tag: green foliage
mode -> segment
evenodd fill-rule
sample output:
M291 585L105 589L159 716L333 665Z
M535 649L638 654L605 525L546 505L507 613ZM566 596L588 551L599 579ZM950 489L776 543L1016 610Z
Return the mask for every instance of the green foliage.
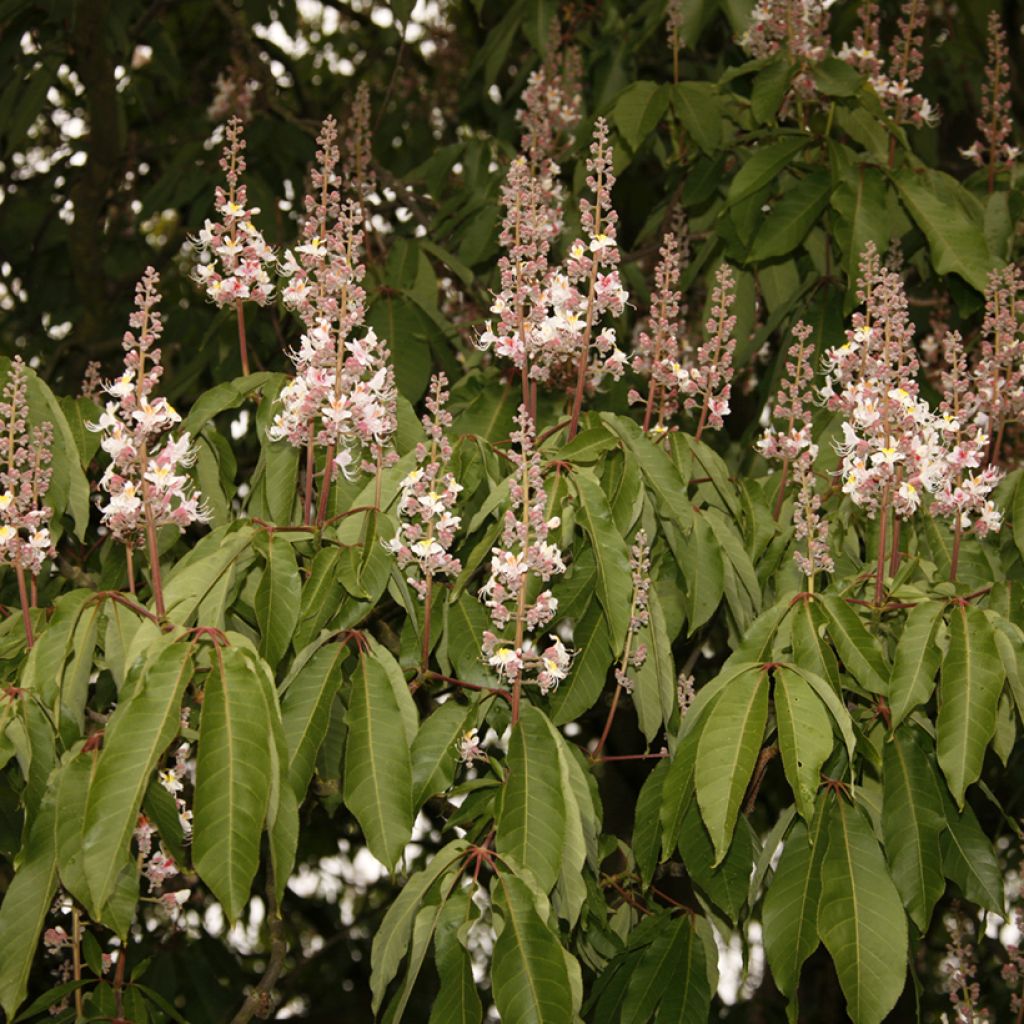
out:
M0 1001L6 1019L177 1021L247 1021L281 999L294 1019L478 1024L496 1013L508 1024L696 1024L844 1012L856 1024L948 1014L947 925L958 912L977 951L978 1008L1011 1020L1014 992L1000 970L1014 954L986 935L985 911L1006 918L1019 909L1021 724L1024 720L1024 477L1020 470L1024 329L1013 303L998 338L990 275L1020 259L1023 199L1013 158L972 171L958 152L974 138L988 4L961 5L927 27L924 76L911 82L943 120L901 112L877 75L838 56L857 23L853 6L829 9L830 42L807 54L794 39L758 50L751 1L561 5L553 0L475 0L425 15L414 3L242 4L34 4L0 3L0 47L12 72L0 92L2 388L17 355L27 366L26 428L52 427L42 571L17 572L0 542ZM192 277L205 218L215 218L221 121L234 108L245 114L248 205L282 269L296 252L317 124L329 113L342 121L340 193L364 200L361 269L328 300L390 345L395 427L363 430L340 474L325 429L282 440L276 427L310 332L277 292L266 305L205 303ZM984 420L980 461L1007 475L991 494L1004 528L971 534L977 516L940 515L938 494L897 516L893 488L865 507L844 471L855 417L834 396L838 345L866 345L860 269L872 248L902 276L916 349L886 334L886 355L961 442ZM166 322L157 390L182 410L171 431L194 449L175 466L202 496L205 524L140 526L129 549L101 517L112 479L110 434L94 429L114 392L79 387L89 360L114 381L132 286L146 264L160 268ZM590 260L591 124L607 119L617 262L566 279L588 303L615 267L629 300L540 328L562 278L527 288L511 305L538 338L601 335L608 348L542 365L536 340L525 372L480 342L512 316L506 294L536 252L509 253L540 215L507 181L524 129L524 90L539 85L565 121L527 162L553 224L541 261ZM800 321L811 326L806 485L820 503L829 562L804 573L810 505L791 456L771 462L756 444L795 372L787 353ZM507 596L508 629L482 600L505 550L539 526L523 507L519 403L532 415L547 544ZM455 565L431 578L396 551L424 463L445 463L425 494L432 502L453 473L452 537L442 540ZM668 275L686 310L660 335L669 302L654 284L659 245L672 229L686 250ZM0 528L25 467L6 412L0 414ZM708 416L707 353L729 340L725 425ZM450 379L448 451L420 418L437 371ZM947 328L965 338L968 376L952 390L940 352ZM359 83L370 88L372 139L346 124ZM136 454L144 503L157 485L156 448ZM742 950L743 968L719 981L719 946ZM376 183L363 190L351 176L363 143ZM632 360L621 382L603 360L615 344ZM716 309L717 273L732 274L729 310ZM986 392L1008 394L1004 421L984 407ZM378 386L363 381L341 397L361 401ZM240 375L240 325L254 372Z

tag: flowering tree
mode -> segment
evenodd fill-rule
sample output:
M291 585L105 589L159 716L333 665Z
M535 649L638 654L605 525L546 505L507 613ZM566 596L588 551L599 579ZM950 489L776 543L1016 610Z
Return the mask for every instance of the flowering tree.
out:
M531 1024L737 1020L1021 1020L1021 726L1024 716L1024 312L1011 56L1018 34L987 8L786 0L569 6L484 2L415 14L411 4L182 5L166 18L141 5L77 4L70 22L17 2L0 14L19 71L1 96L6 191L0 221L12 239L0 290L0 568L0 1006L7 1019L219 1022L277 1018Z

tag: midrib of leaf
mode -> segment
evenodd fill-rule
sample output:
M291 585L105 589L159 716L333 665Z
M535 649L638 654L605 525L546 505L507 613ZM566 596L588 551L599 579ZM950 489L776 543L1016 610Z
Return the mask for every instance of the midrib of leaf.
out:
M505 894L505 909L507 910L506 927L511 928L515 935L517 947L521 954L524 965L529 964L531 960L524 939L525 935L503 876L499 872L498 876ZM533 971L525 969L517 973L525 976L531 997L531 1001L539 1021L544 1019L539 992L533 977Z
M910 819L916 839L913 852L918 883L920 892L923 896L927 896L927 875L923 855L923 846L920 840L922 835L921 819L915 802L912 798L913 790L909 768L900 742L893 741L894 754L898 760L901 780L901 792L905 798L900 813Z

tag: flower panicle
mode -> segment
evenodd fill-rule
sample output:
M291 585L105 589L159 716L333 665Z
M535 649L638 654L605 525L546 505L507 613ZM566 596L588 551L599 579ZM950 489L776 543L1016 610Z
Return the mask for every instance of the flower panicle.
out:
M648 389L646 397L634 390L629 393L631 403L645 403L644 429L661 435L667 429L666 424L678 410L683 392L690 376L690 369L682 363L683 322L686 310L678 285L684 261L679 236L674 232L667 232L663 238L655 273L655 284L648 321L638 333L634 344L631 366L634 371L648 378Z
M19 356L12 360L0 401L0 564L11 564L36 576L40 573L44 560L56 554L49 527L53 511L44 501L52 477L51 457L53 426L47 420L30 427L29 420L27 368Z
M517 415L517 429L510 435L514 447L509 456L515 468L510 478L510 508L506 511L500 543L492 549L489 577L477 594L489 610L494 629L485 631L482 638L484 656L500 677L511 681L522 680L527 670L536 672L535 680L544 694L553 690L568 672L572 658L559 637L551 636L549 645L541 651L528 633L535 633L553 621L559 603L549 588L538 590L530 583L543 585L566 570L560 547L549 539L549 534L561 524L558 516L547 516L547 496L544 486L539 453L535 446L535 427L524 404ZM502 637L511 624L516 629L513 640Z
M635 683L635 673L641 669L647 658L647 647L638 640L639 633L650 624L649 597L651 585L651 563L650 546L646 532L642 529L637 532L630 550L630 561L632 592L630 620L627 631L627 640L620 663L615 670L616 681L627 693L631 693Z
M346 127L346 148L340 176L348 192L363 202L376 189L376 176L372 166L371 98L368 84L364 80L357 88Z
M697 349L695 365L686 386L687 396L683 404L686 410L700 409L696 436L699 440L705 428L721 429L730 410L731 382L733 373L732 360L736 344L734 333L737 319L730 311L736 300L735 277L732 267L723 261L716 272L709 314L706 324L707 340Z
M835 568L828 546L829 528L828 520L821 515L821 499L816 490L813 465L817 455L817 446L812 445L799 454L793 463L793 476L798 489L794 517L794 535L797 542L794 558L801 572L811 581L818 571L833 573Z
M206 219L202 229L190 241L199 258L191 275L210 300L220 306L250 301L264 307L274 297L274 286L271 276L277 262L277 255L254 223L254 217L260 213L259 207L248 207L247 188L241 179L246 167L243 119L234 115L226 125L226 141L219 164L226 177L227 189L218 185L215 191L215 209L219 220Z
M782 430L770 423L756 446L765 458L791 462L811 446L811 407L814 401L813 385L814 371L813 361L814 347L812 339L813 328L800 320L793 328L792 333L794 340L787 353L784 378L777 393L771 416L774 421L785 424Z
M147 519L154 528L171 524L182 530L194 523L207 522L210 514L183 471L193 464L195 455L188 432L177 438L169 433L182 418L164 397L152 395L153 389L162 374L161 353L156 344L162 332L158 273L150 266L136 288L136 308L129 318L130 330L125 334L124 347L126 352L124 372L104 387L109 398L98 421L87 426L101 435L100 446L111 459L99 483L108 500L99 499L103 524L122 542L135 547L142 543Z
M399 568L414 570L407 580L422 600L429 600L428 581L438 575L455 576L461 571L461 562L450 553L461 519L454 511L462 487L448 467L453 452L445 431L451 424L451 416L445 407L448 399L447 377L442 373L432 376L427 402L428 414L422 418L429 443L421 443L416 450L417 466L402 480L398 509L400 522L398 532L385 546L394 554Z

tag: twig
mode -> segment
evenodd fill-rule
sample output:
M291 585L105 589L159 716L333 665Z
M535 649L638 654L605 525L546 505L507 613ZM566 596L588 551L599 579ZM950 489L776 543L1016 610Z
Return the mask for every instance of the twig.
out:
M241 1008L232 1019L231 1024L246 1024L259 1012L265 1009L273 989L282 971L288 950L288 944L275 890L273 867L268 864L266 890L268 905L268 912L267 916L271 940L270 947L270 954L266 968L260 980L247 997Z

